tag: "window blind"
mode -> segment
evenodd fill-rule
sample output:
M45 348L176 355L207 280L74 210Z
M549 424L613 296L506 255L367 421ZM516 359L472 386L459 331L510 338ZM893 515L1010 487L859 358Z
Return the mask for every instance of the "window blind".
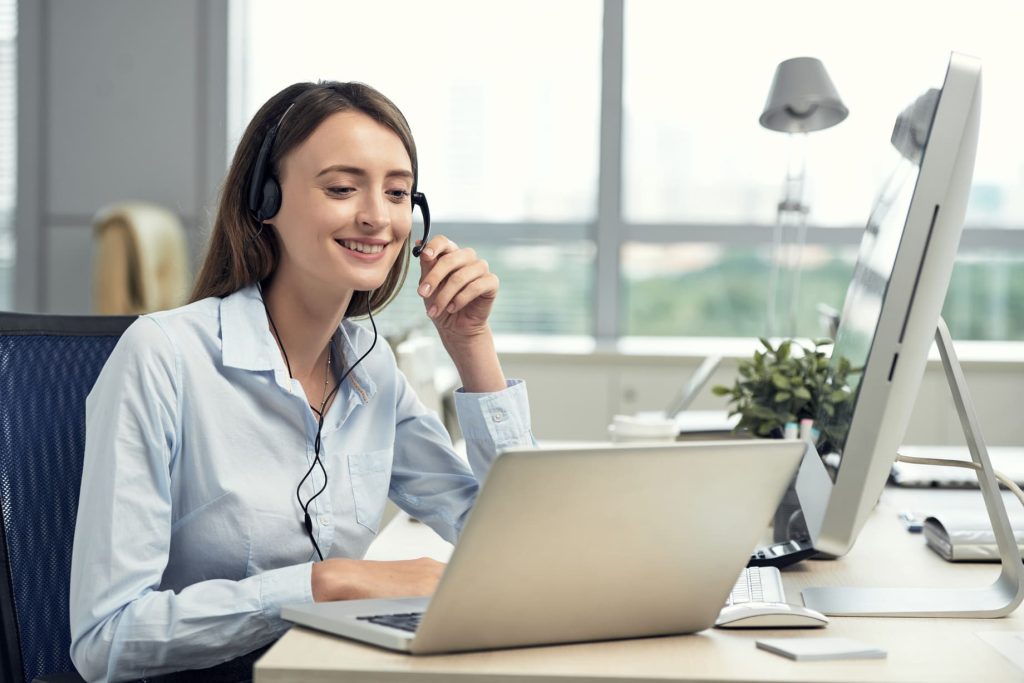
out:
M14 258L14 224L16 193L17 134L16 130L17 90L16 74L17 0L0 0L0 309L10 309L13 303L11 299L13 262Z

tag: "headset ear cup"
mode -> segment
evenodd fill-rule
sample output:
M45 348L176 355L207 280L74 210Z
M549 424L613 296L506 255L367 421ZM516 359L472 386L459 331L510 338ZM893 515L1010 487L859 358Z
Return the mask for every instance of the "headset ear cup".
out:
M263 220L269 219L276 215L280 208L281 204L281 189L278 182L275 178L271 177L265 180L263 184L260 208L259 213Z

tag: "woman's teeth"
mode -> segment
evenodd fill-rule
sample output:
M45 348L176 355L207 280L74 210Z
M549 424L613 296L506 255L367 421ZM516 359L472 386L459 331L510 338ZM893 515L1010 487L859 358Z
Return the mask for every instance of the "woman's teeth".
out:
M375 254L383 251L385 245L377 244L372 245L353 241L339 240L335 240L340 244L348 249L368 254Z

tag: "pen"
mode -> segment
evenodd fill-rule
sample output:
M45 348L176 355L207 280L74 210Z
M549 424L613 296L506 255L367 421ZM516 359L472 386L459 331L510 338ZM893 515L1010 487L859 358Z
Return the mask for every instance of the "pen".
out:
M813 443L812 438L812 434L813 420L809 418L805 418L800 421L799 428L799 437L806 442Z

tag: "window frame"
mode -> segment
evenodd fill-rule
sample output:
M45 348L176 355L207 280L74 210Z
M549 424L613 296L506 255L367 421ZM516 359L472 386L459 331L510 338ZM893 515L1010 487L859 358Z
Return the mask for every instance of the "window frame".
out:
M502 247L512 241L591 242L596 246L594 284L591 291L592 339L598 344L616 343L623 339L624 317L620 304L623 292L622 249L626 242L663 244L692 242L739 246L772 245L774 223L731 223L685 222L646 223L627 221L623 214L623 163L625 0L602 0L602 36L600 78L599 169L596 213L593 220L584 222L490 222L486 221L434 222L432 232L443 233L460 243ZM1024 249L1024 229L978 225L965 228L960 249ZM806 245L858 247L863 234L863 225L838 227L807 225ZM244 69L244 59L234 59L230 111L236 117L240 100L238 68ZM232 55L238 55L244 48L245 38L237 34L237 27L232 37ZM233 27L240 26L237 11L246 11L237 0L232 3Z

